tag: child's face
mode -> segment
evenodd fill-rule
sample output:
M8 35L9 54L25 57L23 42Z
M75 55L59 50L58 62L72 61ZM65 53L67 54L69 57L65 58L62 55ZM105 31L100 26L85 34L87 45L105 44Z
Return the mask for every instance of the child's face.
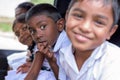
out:
M29 46L31 46L33 41L32 37L28 29L27 28L26 24L17 22L15 26L14 27L14 32L16 36L17 36L19 41L23 44Z
M84 0L81 2L79 1L75 3L67 14L66 17L66 31L70 39L73 44L73 46L77 49L81 51L87 51L85 50L89 51L93 50L98 46L103 43L106 39L110 39L111 35L114 33L117 28L117 25L112 28L113 21L113 17L111 5L103 5L102 0Z
M36 43L41 43L46 42L50 45L53 46L55 43L59 35L59 31L60 31L58 26L57 23L56 23L50 18L44 15L36 15L38 16L34 16L28 20L28 22L29 28L33 38Z

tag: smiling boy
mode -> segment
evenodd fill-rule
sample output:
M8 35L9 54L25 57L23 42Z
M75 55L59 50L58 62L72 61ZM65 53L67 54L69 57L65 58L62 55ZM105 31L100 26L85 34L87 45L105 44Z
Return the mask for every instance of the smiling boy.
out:
M119 14L118 9L119 9L118 5L117 0L72 0L68 8L66 15L66 31L68 36L72 43L71 45L65 48L61 49L60 54L60 62L67 75L70 79L71 80L120 80L119 76L120 74L120 68L119 70L120 64L119 65L120 60L120 51L119 47L113 44L106 41L107 40L109 40L116 30L118 26L117 23Z

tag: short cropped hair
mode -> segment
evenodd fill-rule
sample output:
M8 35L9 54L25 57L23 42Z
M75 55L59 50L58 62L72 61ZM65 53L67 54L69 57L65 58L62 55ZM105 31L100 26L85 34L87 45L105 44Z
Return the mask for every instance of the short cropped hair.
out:
M120 15L120 5L118 1L120 0L103 0L104 5L108 5L111 4L112 8L113 12L112 10L113 14L113 20L114 18L113 22L114 20L113 25L118 24L118 22ZM79 1L81 1L81 2L85 0L71 0L71 1L68 7L68 12L74 4L75 3ZM89 1L90 0L88 0L88 1Z
M26 21L27 21L34 16L41 15L46 15L46 16L51 18L52 19L56 22L61 18L62 18L58 10L52 5L47 3L42 3L44 4L38 4L33 7L27 12L26 17Z

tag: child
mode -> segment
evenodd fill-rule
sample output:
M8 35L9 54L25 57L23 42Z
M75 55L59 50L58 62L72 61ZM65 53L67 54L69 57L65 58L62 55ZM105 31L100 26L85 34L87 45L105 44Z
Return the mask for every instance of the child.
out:
M23 44L28 46L28 52L30 50L31 54L33 52L33 49L35 45L35 43L33 42L32 37L30 37L26 39L27 36L31 36L29 32L27 32L27 35L25 35L26 34L26 31L29 31L27 30L27 26L25 26L27 24L25 23L25 14L31 7L34 6L34 4L30 2L23 2L23 3L21 3L17 6L15 10L15 17L17 18L14 20L14 22L13 22L13 30L15 32L15 35L17 36L20 42ZM7 57L8 60L8 62L10 66L12 69L16 69L19 65L15 66L16 65L16 61L25 58L26 56L24 56L24 55L26 55L26 51L25 54L24 54L24 52L22 54L20 54L20 57L18 53L15 53ZM28 60L31 61L33 60L33 56L32 55L30 56L31 59ZM21 30L19 28L21 28ZM23 28L24 30L22 30ZM28 39L30 39L29 41ZM14 27L15 27L15 30ZM24 31L24 30L26 30ZM21 34L21 33L23 33ZM33 43L31 44L31 43ZM23 54L23 56L22 55ZM22 58L22 57L24 57ZM29 33L29 34L28 33ZM28 41L27 40L28 40ZM24 64L23 64L24 65ZM26 66L27 67L27 66ZM21 69L21 68L20 69Z
M32 7L35 5L32 3L31 2L23 2L23 3L21 3L16 7L16 9L15 9L15 17L17 18L17 17L19 17L19 15L24 14ZM33 54L30 54L28 53L27 55L28 55L29 58L27 58L27 61L30 61L31 62L33 61L34 55ZM27 64L26 63L22 65L18 68L18 71L21 71L24 68L22 66L24 66L24 67L29 67L30 65L27 66ZM32 46L28 47L28 50L31 50L32 52L31 53L34 51L32 50L35 47L35 43L33 42L33 45ZM23 70L23 72L27 72L27 70ZM25 20L23 20L25 24ZM24 16L24 17L26 17ZM25 18L24 18L25 19ZM24 40L24 39L23 39ZM27 43L28 43L28 42ZM24 43L23 43L24 44ZM26 44L25 44L26 45ZM28 54L29 54L29 55ZM21 70L20 69L21 69Z
M25 13L32 7L34 6L34 4L30 2L22 2L24 3L20 3L15 9L15 17L17 18L20 14Z
M35 44L29 31L25 22L25 14L22 14L14 20L13 27L12 28L15 34L18 38L19 41L23 44L28 46L28 50L24 52L20 53L15 53L7 57L8 61L9 64L12 69L17 69L21 64L25 63L26 59L26 56L29 52L30 54L34 52L34 49L33 51ZM21 63L18 62L19 60L20 62Z
M56 80L55 77L58 78L58 64L56 64L56 60L55 61L54 63L51 63L51 60L48 60L49 59L47 55L46 57L46 53L52 56L52 53L54 53L55 57L56 58L52 57L55 59L57 59L59 55L58 53L59 49L66 46L70 43L68 39L64 30L64 19L62 19L60 14L59 13L56 8L49 4L39 4L31 8L28 12L26 17L26 21L29 27L29 29L34 40L37 43L38 47L38 51L34 54L34 58L32 66L25 79L26 80ZM24 79L24 75L27 75L25 74L20 74L22 75L16 78L17 79L22 80ZM53 71L55 74L55 76L54 77ZM53 52L51 52L52 50ZM47 62L49 61L49 63ZM55 65L55 67L53 66ZM54 67L54 70L53 68Z
M34 59L32 67L29 72L25 79L26 80L36 80L34 79L43 80L54 80L58 79L58 73L57 69L58 67L54 67L55 66L56 64L56 62L52 63L51 62L48 57L43 55L44 54L48 53L51 57L52 55L51 49L52 51L53 49L54 54L57 60L59 54L58 53L59 49L66 46L70 43L65 33L64 28L64 19L62 19L60 14L57 10L56 8L49 4L38 4L29 10L26 17L26 20L29 26L29 28L34 40L38 45L38 51L35 55L35 59ZM52 68L55 75L56 79L55 79L51 69ZM45 59L43 64L41 67L42 62L44 58L45 56ZM40 71L40 73L39 77L38 75L39 71ZM49 64L48 64L47 59L49 62ZM41 69L42 69L41 72L40 69ZM38 77L37 79L37 75ZM50 67L49 65L50 64Z
M11 72L15 74L19 72L25 73L26 72L27 72L31 65L32 60L26 61L28 52L30 54L35 52L35 44L29 31L25 21L25 15L27 14L21 14L21 15L17 17L14 21L12 29L13 29L13 31L18 38L19 41L23 44L28 46L28 50L25 51L20 53L15 53L7 57L9 65L12 69L13 70L8 71L8 76L6 76L6 80L8 80L12 79L13 76L14 78L14 75L11 75Z
M69 38L70 39L72 44L67 47L60 50L60 62L62 66L70 80L120 80L120 55L120 48L117 46L105 40L109 40L112 35L113 35L117 28L117 23L119 16L118 17L119 12L118 12L120 8L118 6L117 0L72 0L69 6L68 10L66 14L66 31Z

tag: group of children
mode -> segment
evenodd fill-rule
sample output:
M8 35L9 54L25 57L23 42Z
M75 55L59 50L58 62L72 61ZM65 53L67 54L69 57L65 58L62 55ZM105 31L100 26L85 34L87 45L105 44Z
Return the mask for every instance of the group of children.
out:
M26 14L22 14L22 16L24 16L25 23L18 27L16 23L19 20L16 20L14 25L13 26L13 30L18 37L19 38L20 37L19 41L23 42L32 44L33 43L35 43L36 47L35 48L34 53L32 53L33 61L25 61L23 62L27 62L19 67L18 67L17 71L18 73L12 76L11 80L120 80L119 76L120 74L120 63L119 65L120 60L119 55L120 57L120 48L117 46L109 42L108 41L118 28L118 21L120 12L120 8L117 0L71 0L71 1L68 8L66 12L65 19L62 18L58 10L53 6L52 5L43 3L44 4L38 4L29 9ZM26 36L28 32L31 36ZM6 77L6 78L9 77L9 73ZM29 62L30 62L29 68L28 66ZM17 19L19 19L20 15ZM27 45L30 46L32 45Z

